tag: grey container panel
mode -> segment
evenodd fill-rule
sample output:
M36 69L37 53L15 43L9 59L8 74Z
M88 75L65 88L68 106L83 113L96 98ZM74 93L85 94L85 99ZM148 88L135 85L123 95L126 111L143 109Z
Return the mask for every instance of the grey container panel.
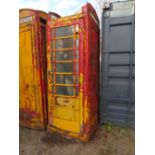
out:
M110 19L110 26L117 26L118 25L119 26L124 25L128 25L132 23L132 18L130 15L129 17L125 17L113 18Z
M100 119L101 123L107 122L111 123L115 125L124 126L129 126L134 127L135 117L135 62L134 27L134 15L128 15L128 16L121 14L121 17L115 16L117 18L112 18L109 16L107 16L107 12L103 12L102 19L102 39L101 62L101 94L100 115Z
M104 117L103 121L106 123L110 123L109 122L114 125L119 126L124 126L122 127L127 126L127 123L125 122L128 122L128 115L123 115L120 113L112 113L114 112L108 113L107 111L106 115L102 116Z
M129 76L129 71L130 73L129 69L130 71L130 66L120 66L112 65L114 66L110 66L109 69L109 77L114 78L123 78L124 76L124 78Z
M111 3L109 10L106 10L105 14L104 12L104 17L108 17L112 18L116 17L114 18L119 17L123 17L130 16L134 14L134 1L124 1L126 2L121 2Z
M125 41L130 37L131 39L131 25L118 25L116 26L111 26L110 29L110 44L109 48L110 52L116 52L114 51L118 52L119 50L119 52L130 51L131 43L129 39L129 41Z
M135 105L135 80L133 78L132 83L132 92L131 103L132 105L131 106Z
M109 64L113 64L120 65L129 64L130 62L130 53L124 53L120 54L116 53L112 53L114 54L110 54L109 57Z

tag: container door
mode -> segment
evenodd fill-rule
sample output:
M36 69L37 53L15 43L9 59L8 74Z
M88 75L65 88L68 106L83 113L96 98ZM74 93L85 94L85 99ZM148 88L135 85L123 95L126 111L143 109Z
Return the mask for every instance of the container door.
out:
M104 48L102 52L101 79L102 83L101 84L102 88L101 101L101 116L102 122L108 122L116 125L123 126L132 126L131 118L129 117L134 117L131 110L134 109L134 82L134 58L135 52L133 47L134 41L134 16L126 16L128 17L112 18L104 18L104 24L102 28L104 33L103 34L103 38L102 42L104 43Z
M79 25L71 25L69 26L65 26L51 29L52 41L51 39L52 46L52 50L49 57L50 57L49 61L51 61L51 72L49 69L49 90L51 90L50 94L49 103L49 110L51 114L49 117L50 125L59 129L75 133L80 133L80 127L82 123L81 118L80 98L79 87L80 89L79 82L79 36L78 32L79 28Z

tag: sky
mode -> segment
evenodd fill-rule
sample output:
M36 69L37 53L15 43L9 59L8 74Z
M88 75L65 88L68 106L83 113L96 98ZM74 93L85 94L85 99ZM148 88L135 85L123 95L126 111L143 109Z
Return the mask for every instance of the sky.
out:
M30 8L35 9L42 10L46 12L51 11L51 12L55 12L62 16L66 16L71 15L80 10L81 7L87 3L85 2L90 2L96 10L98 14L98 16L100 16L101 10L101 8L97 1L98 0L19 0L19 8Z

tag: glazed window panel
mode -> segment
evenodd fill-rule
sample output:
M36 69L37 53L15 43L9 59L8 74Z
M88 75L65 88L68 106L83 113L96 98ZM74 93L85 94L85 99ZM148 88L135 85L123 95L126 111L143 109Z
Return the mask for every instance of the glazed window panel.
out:
M30 22L32 21L32 16L28 16L26 17L20 18L19 21L20 24Z
M56 75L56 83L59 84L74 84L74 77L71 75L66 75L60 74L62 75Z
M73 48L74 46L74 39L72 38L68 38L64 39L60 39L56 40L56 49L60 49L69 48Z
M74 63L56 63L56 72L73 72L74 71L73 64Z
M74 96L74 87L66 86L56 86L56 94L60 95L73 96Z
M76 84L80 83L79 82L79 78L77 74L75 81Z
M79 52L80 51L76 50L76 60L80 59L79 58Z
M68 60L73 60L74 59L74 55L73 51L57 51L56 54L56 60L65 60L63 61Z
M78 71L79 73L79 64L77 63L75 64L74 64L76 68L75 67L77 73Z
M54 69L55 65L56 64L52 63L52 67L51 68L52 72L54 72Z
M76 55L74 55L74 51L55 51L57 52L52 51L51 54L51 61L56 61L54 60L58 61L62 61L60 60L64 61L75 60L73 59L78 60L79 58L78 49L76 52ZM56 54L56 59L55 57Z
M51 52L51 61L53 68L52 72L53 71L55 79L54 83L54 88L55 92L54 93L58 95L73 96L78 96L79 94L79 41L77 33L75 37L74 32L74 27L76 26L69 26L67 27L56 28L52 30L51 30L54 35L51 42L53 48ZM63 38L58 38L58 37L62 37Z
M75 89L75 96L78 96L79 94L79 89L78 85Z
M74 31L74 27L72 26L66 26L64 27L57 28L55 29L56 35L56 37L60 37L65 36L73 35Z

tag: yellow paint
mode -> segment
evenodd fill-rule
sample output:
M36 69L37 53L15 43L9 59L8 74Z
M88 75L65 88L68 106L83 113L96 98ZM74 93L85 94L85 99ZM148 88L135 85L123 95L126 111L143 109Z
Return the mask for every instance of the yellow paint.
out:
M84 102L83 97L83 88L84 78L83 73L80 73L79 78L79 83L80 87L79 94L78 96L68 96L56 94L52 94L52 85L51 80L48 80L48 92L49 90L48 96L48 100L49 118L48 131L54 131L59 132L63 134L67 134L68 136L72 136L86 141L88 139L88 135L85 135L83 131L84 121L84 114L85 110L83 106ZM59 18L56 20L52 22L51 27L52 28L60 27L58 26L54 26L56 21L57 22L63 22L64 26L71 25L73 20L77 19L78 20L84 15L80 14L76 15L67 17ZM50 48L48 45L48 52L47 59L49 63L48 64L48 71L52 71L51 56L50 52ZM52 51L63 51L74 50L74 48L70 48L64 49L65 48L57 49L53 47ZM79 38L79 33L78 35L74 34L73 36L65 36L57 38L55 39L65 39L69 37L75 38ZM56 74L71 75L74 74L71 72L60 72L62 73L57 72ZM72 86L74 85L68 84L58 84L54 82L54 85L65 86ZM51 75L55 74L51 72L52 73L48 74L48 79L51 79ZM65 63L69 62L70 61L66 61Z
M66 39L76 37L74 38L78 38L78 35L67 35L69 36L57 37L56 40ZM54 40L54 39L53 38L53 40Z
M48 101L49 108L52 113L52 124L49 124L49 131L52 130L52 131L56 130L63 130L64 132L68 131L67 132L70 136L77 137L84 140L81 136L81 138L78 136L82 135L83 131L81 127L83 126L83 91L82 87L83 85L83 81L81 81L80 84L81 84L81 88L78 97L67 96L61 95L53 95L49 94L49 98ZM83 76L83 74L79 74L82 76ZM51 88L50 86L49 89ZM86 141L86 138L85 139Z
M67 60L63 61L61 60L57 60L56 63L67 63L78 62L77 60Z
M84 108L84 122L85 124L88 120L89 116L89 112L88 103L87 96L85 96L84 105L83 110Z
M52 97L54 102L52 104L52 110L53 118L52 122L53 122L52 126L54 126L63 130L67 130L67 131L79 133L80 131L80 121L79 104L79 100L78 98L62 97Z
M60 95L56 94L55 97L67 97L69 96L66 96L67 95ZM75 98L75 96L70 96L69 97L70 98ZM77 98L79 98L78 96Z
M76 138L86 142L88 142L90 137L88 135L79 133L79 134L72 132L68 132L55 127L49 125L48 124L47 129L49 132L53 131L64 135Z
M61 48L57 49L57 51L62 51L60 52L66 51L70 51L75 49L73 48L68 48L62 49L64 48Z
M53 126L65 131L70 132L79 133L80 131L80 127L77 123L72 121L64 120L57 118L53 118Z
M54 25L55 29L57 27L59 27L59 25L55 25L55 22L61 23L65 24L63 26L71 25L72 23L72 21L76 20L80 20L80 18L81 18L85 15L81 13L76 13L78 14L73 15L60 18L54 19L52 20L50 24L51 24L51 28L53 28Z
M84 81L84 77L82 73L80 73L79 83L82 85Z
M60 75L64 74L62 75L72 75L74 73L72 72L56 72L56 74ZM51 74L53 74L52 72Z
M77 14L71 16L68 16L60 18L57 19L58 22L70 22L73 20L79 19L83 17L83 14L81 13ZM67 23L67 24L68 24L69 23Z
M38 51L35 48L36 44L35 46L34 39L35 41L34 34L34 30L32 27L28 27L26 24L22 24L21 26L20 24L19 43L19 90L20 88L19 95L19 106L21 110L25 110L26 109L31 112L39 113L41 116L41 118L39 120L35 118L34 117L31 121L31 123L23 122L25 121L20 120L20 124L22 125L26 125L29 127L33 127L38 126L36 125L37 123L39 127L42 122L43 124L43 117L42 100L40 82L40 78L39 71L36 66L38 65L35 58Z
M67 87L74 86L74 84L53 84L51 85L62 86L66 86Z
M36 108L34 103L36 98L34 94L35 88L34 81L33 83L34 77L33 72L32 55L32 43L31 41L32 33L30 28L29 30L21 32L20 33L20 53L19 64L20 72L19 70L20 76L20 108L24 108L29 109L33 111Z

